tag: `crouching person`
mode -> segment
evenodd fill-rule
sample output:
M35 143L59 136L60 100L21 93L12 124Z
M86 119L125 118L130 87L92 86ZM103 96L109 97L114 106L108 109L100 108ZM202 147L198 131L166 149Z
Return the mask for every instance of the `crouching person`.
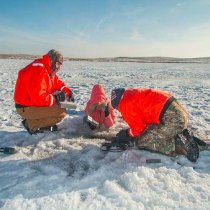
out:
M160 153L171 156L175 156L178 154L185 155L190 161L195 162L199 155L199 151L197 143L187 128L188 126L188 114L184 107L173 97L171 93L154 89L129 89L119 88L112 91L111 96L111 100L112 106L120 112L124 120L130 127L126 130L121 130L117 135L117 140L120 141L122 140L133 141L139 149L143 149Z
M41 58L34 61L21 70L19 71L14 93L14 97L15 105L17 112L23 119L22 124L27 130L30 134L35 134L44 130L54 131L58 129L56 123L60 122L67 114L65 109L60 108L59 102L63 101L66 99L70 100L73 98L73 94L69 88L65 84L62 80L60 80L56 74L60 69L63 62L63 57L57 50L51 50Z
M91 130L99 129L102 130L106 130L113 126L114 122L115 115L114 114L114 110L111 104L110 100L106 95L102 85L98 84L97 84L95 85L94 85L92 90L90 99L87 104L84 111L85 113L84 121L87 123Z

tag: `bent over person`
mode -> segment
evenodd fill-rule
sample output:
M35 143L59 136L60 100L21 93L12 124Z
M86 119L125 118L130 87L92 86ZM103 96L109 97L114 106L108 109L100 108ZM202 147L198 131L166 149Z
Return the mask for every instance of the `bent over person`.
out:
M173 97L171 93L160 90L144 88L134 89L131 88L126 90L123 88L113 89L111 96L111 100L112 106L120 112L124 120L130 127L126 130L121 130L117 135L117 141L133 141L139 149L145 149L150 151L159 152L166 155L173 156L180 154L184 155L191 161L195 162L199 155L199 149L196 140L187 128L188 126L188 114L184 107Z
M63 57L57 50L51 50L45 55L42 58L34 60L31 64L27 65L26 67L19 71L18 76L16 83L15 89L14 96L15 105L17 112L23 119L22 123L27 130L31 134L35 134L44 130L54 131L58 129L56 123L60 122L66 115L66 110L60 107L59 102L66 100L74 100L72 91L68 88L62 80L60 80L56 74L60 69L63 62Z
M101 130L105 130L108 129L113 126L115 116L113 107L112 107L110 99L106 96L103 86L101 84L97 84L93 86L90 98L86 106L84 111L85 113L84 121L87 122L87 123L91 130L94 130L98 128Z

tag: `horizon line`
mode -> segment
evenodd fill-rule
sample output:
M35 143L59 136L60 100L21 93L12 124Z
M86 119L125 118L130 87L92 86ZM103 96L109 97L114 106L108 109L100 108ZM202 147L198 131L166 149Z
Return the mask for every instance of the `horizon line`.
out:
M134 58L161 58L178 59L193 59L206 58L210 58L210 56L208 57L209 56L201 57L178 57L162 56L124 56L108 57L74 57L64 56L64 59L90 59L88 60L95 59L108 59L125 58L131 58L129 59ZM43 55L44 54L37 55L39 54L34 55L36 54L19 53L0 53L0 59L2 55L3 56L27 56L32 57L36 58L34 57L39 57Z

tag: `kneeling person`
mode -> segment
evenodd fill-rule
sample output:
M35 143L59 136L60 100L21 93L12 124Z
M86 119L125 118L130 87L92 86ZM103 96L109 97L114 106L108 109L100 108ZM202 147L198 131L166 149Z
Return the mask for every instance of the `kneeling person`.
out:
M56 123L60 122L67 114L65 109L60 108L59 102L66 99L70 100L73 99L73 95L72 91L68 88L62 80L60 80L56 73L59 71L61 66L63 62L63 57L58 51L54 50L50 50L46 55L39 59L34 60L31 64L27 65L26 67L19 71L18 76L16 83L14 95L15 106L18 114L23 118L22 122L24 126L30 134L35 134L42 130L49 130L53 131L58 129Z
M123 140L134 141L139 149L144 149L161 153L166 155L173 156L180 154L185 155L191 161L195 162L199 155L199 149L195 139L189 132L187 128L188 126L188 114L184 107L175 99L171 93L160 90L145 88L133 89L131 88L126 90L123 88L113 89L111 99L112 106L118 110L129 127L127 130L122 130L117 134L118 140Z

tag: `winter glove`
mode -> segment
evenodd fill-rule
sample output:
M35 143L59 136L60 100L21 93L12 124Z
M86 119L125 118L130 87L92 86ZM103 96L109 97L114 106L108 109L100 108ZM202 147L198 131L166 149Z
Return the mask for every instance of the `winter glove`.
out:
M130 138L129 134L128 133L128 129L124 130L122 130L117 133L116 136L117 137L120 139L125 139Z
M71 102L75 102L73 91L72 90L69 98L70 103Z
M109 114L109 105L107 104L104 111L105 115L106 118Z
M134 145L135 138L129 136L128 131L128 129L124 130L118 131L120 132L116 134L116 137L112 137L111 140L113 143L120 143L122 145L124 144L130 147L133 147Z
M117 133L115 138L121 141L128 141L133 143L137 140L136 139L135 137L130 137L128 133L128 129L124 129L126 130L122 130Z
M61 91L56 91L54 94L54 96L56 100L57 103L65 101L65 93Z

